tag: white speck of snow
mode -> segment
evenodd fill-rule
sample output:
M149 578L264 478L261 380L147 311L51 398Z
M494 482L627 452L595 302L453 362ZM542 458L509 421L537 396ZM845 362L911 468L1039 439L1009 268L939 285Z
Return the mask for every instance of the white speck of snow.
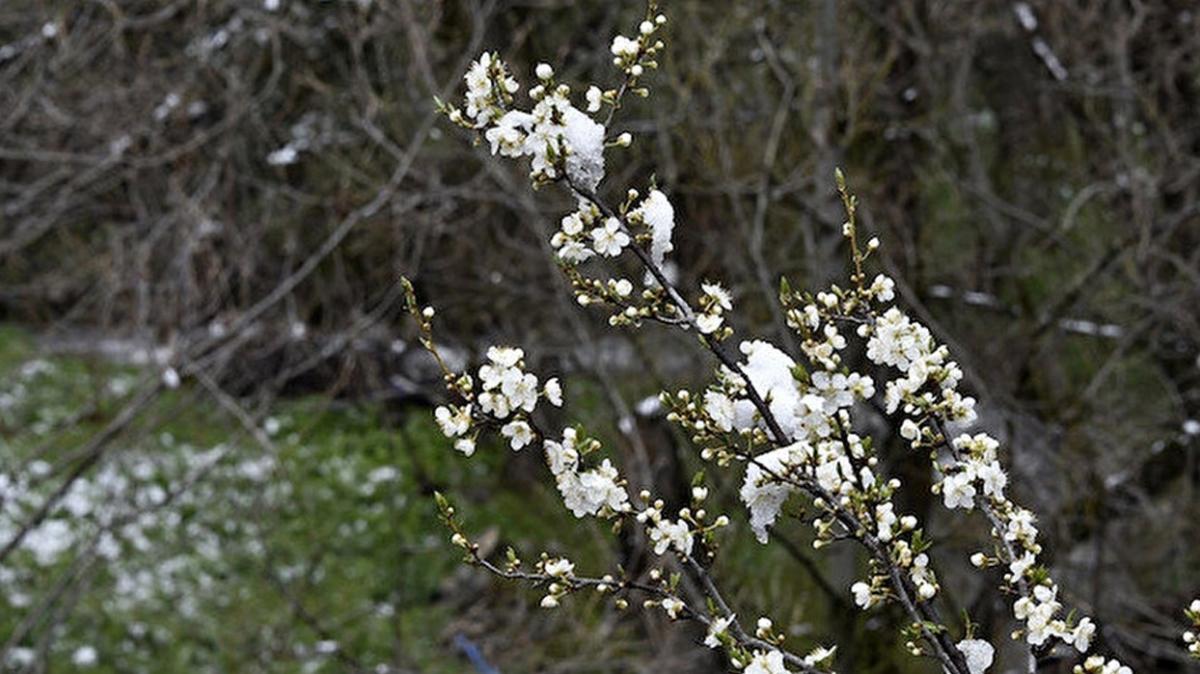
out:
M661 402L657 396L649 396L636 403L635 410L638 415L644 417L651 417L662 411L662 406Z
M399 477L399 471L395 468L391 466L381 466L369 472L367 478L370 483L375 484L383 482L393 481Z
M1014 5L1014 10L1020 23L1026 31L1031 32L1037 29L1038 23L1037 19L1028 3L1023 2L1019 2Z
M26 667L33 664L36 656L33 649L26 647L17 647L10 651L7 659L9 665L20 667Z
M98 660L98 655L96 649L89 645L78 648L72 655L72 663L79 667L90 667L95 665Z
M290 145L286 145L270 153L267 157L268 164L275 166L283 166L292 164L296 162L298 158L298 152Z
M48 520L38 527L29 531L24 542L24 547L32 552L37 563L42 566L47 566L54 563L62 553L71 547L74 542L74 536L67 522L63 520Z
M1200 435L1200 421L1193 419L1186 419L1181 426L1184 433L1190 436L1195 436Z

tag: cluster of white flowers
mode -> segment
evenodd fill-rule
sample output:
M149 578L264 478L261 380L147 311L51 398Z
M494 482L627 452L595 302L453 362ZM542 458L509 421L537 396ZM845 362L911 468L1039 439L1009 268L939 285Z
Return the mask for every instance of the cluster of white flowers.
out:
M721 371L721 385L705 392L699 426L723 432L753 433L761 422L755 404L746 397L746 379L758 393L783 432L798 441L758 455L748 462L739 495L749 510L751 527L761 543L768 540L768 528L774 524L786 500L805 484L812 484L845 506L861 503L862 521L873 522L876 538L888 547L891 562L906 570L921 600L931 599L939 588L927 557L910 538L919 523L913 515L898 516L888 494L900 485L897 480L879 481L873 469L876 459L869 455L863 439L853 432L835 432L851 427L849 410L856 402L874 395L874 380L861 374L822 370L807 377L807 382L795 375L800 370L792 359L772 344L760 341L742 343L741 350L747 359L739 365L746 378L729 370ZM858 605L868 608L887 595L884 576L876 574L871 583L856 583L853 589ZM818 526L818 531L832 526L832 519Z
M949 353L947 347L936 345L928 329L911 319L893 306L876 319L873 325L863 325L862 332L869 332L866 355L873 362L894 367L907 375L887 382L885 390L885 407L890 414L903 403L907 404L906 413L919 401L927 406L938 403L949 421L969 423L975 419L974 398L961 396L956 387L964 374L955 362L947 360ZM917 395L928 383L937 384L937 391L927 391Z
M1009 479L995 456L1000 443L986 434L982 433L973 436L964 434L953 439L953 445L961 458L944 471L946 475L941 482L941 489L945 506L949 509L962 508L969 510L975 508L975 498L978 493L999 502L1004 500L1004 490ZM1024 536L1028 534L1031 523L1026 520L1027 511L1023 511L1016 522L1012 522L1014 535L1019 532ZM906 419L904 423L914 429L920 429L911 419ZM915 430L916 435L911 439L915 442L919 439L919 430Z
M1090 656L1080 665L1076 665L1072 671L1076 674L1132 674L1131 668L1122 664L1118 660L1112 659L1107 660L1102 656Z
M622 35L615 36L611 44L610 50L613 57L613 64L622 70L633 79L640 77L644 72L647 58L651 58L664 47L661 41L652 41L652 37L666 21L666 16L659 14L652 20L648 18L639 24L637 37L631 39Z
M1014 615L1024 626L1013 635L1039 647L1054 637L1084 653L1088 651L1097 626L1086 616L1076 622L1061 618L1062 603L1058 600L1058 588L1041 569L1036 558L1041 552L1032 513L1010 501L1004 493L1009 480L997 457L999 442L985 433L961 434L943 446L946 462L935 462L935 467L943 476L933 489L940 492L947 509L982 507L994 523L1000 562L1009 565L1005 579L1021 592L1014 604ZM930 331L892 306L862 330L870 335L866 356L878 364L894 367L902 376L886 382L886 407L890 413L902 405L906 415L899 433L915 447L936 447L946 441L942 432L950 422L968 423L974 419L974 400L956 392L963 375L956 363L948 360L948 348L937 344ZM972 555L971 563L981 569L999 562L982 552Z
M1051 637L1057 637L1072 645L1082 653L1088 650L1096 628L1093 622L1088 618L1083 618L1073 627L1068 626L1066 622L1056 617L1062 606L1057 597L1057 588L1052 585L1039 584L1034 587L1032 595L1019 598L1014 605L1015 618L1026 622L1026 640L1033 645L1042 645Z
M449 112L450 120L461 124L469 122L475 129L485 129L491 121L501 116L514 95L520 88L516 79L510 75L504 62L494 53L484 52L471 66L464 77L467 86L465 120L461 111L453 110Z
M485 420L503 424L501 432L515 451L532 443L537 437L527 418L542 398L554 406L562 406L562 388L557 378L550 378L540 388L537 376L523 370L524 351L518 348L492 346L487 350L488 362L478 369L478 378L482 390L476 393L474 389L474 380L468 375L463 375L456 380L454 387L463 399L464 403L439 406L435 410L435 418L445 436L455 440L455 448L467 456L474 454L477 434L476 421Z
M535 75L541 81L528 92L534 104L531 109L524 110L514 107L514 96L521 87L498 55L484 52L471 67L464 78L467 84L465 109L445 108L451 120L463 126L482 132L493 154L514 158L531 157L531 177L537 182L549 182L567 176L576 186L590 191L596 189L604 175L605 128L588 114L574 107L570 100L571 88L565 84L555 84L553 68L547 64L538 64ZM589 90L587 107L592 111L598 110L599 97Z
M630 508L627 492L621 485L619 473L607 458L594 468L581 470L577 431L572 427L563 430L562 441L546 440L543 445L548 466L555 477L557 485L567 507L577 517L588 515L610 515L628 512Z
M684 556L691 556L694 545L694 538L692 530L687 521L682 517L678 520L673 521L662 516L662 502L660 501L640 512L637 517L638 521L646 523L649 537L654 547L654 552L660 555L664 554L668 549L672 549ZM685 512L680 515L689 514Z
M1185 613L1191 622L1194 629L1188 630L1183 633L1183 640L1190 654L1194 657L1200 659L1200 638L1195 630L1200 628L1200 599L1195 599L1185 611Z
M714 282L706 282L701 285L703 294L700 300L700 307L701 311L696 318L696 324L699 331L704 334L712 334L717 332L722 326L724 322L724 313L732 310L732 299L729 291L719 284Z
M561 260L571 264L577 264L586 260L597 254L609 257L615 257L621 254L631 240L620 223L616 218L603 218L594 205L582 205L578 210L564 217L561 222L560 230L552 237L551 242Z

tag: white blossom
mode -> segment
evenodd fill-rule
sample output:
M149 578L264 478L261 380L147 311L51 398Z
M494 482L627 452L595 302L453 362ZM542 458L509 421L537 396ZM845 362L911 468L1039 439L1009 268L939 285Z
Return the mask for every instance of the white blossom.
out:
M454 442L454 448L468 457L472 456L476 447L476 441L472 438L460 438Z
M712 314L701 314L696 317L696 324L699 331L703 334L712 334L720 328L724 320L723 316Z
M585 95L587 103L587 112L592 113L598 112L601 108L602 102L602 92L600 88L594 85L589 87Z
M1092 639L1096 631L1096 626L1090 618L1083 617L1065 640L1073 646L1081 653L1085 653L1089 650Z
M543 387L543 393L547 401L552 405L556 407L561 407L563 403L561 384L557 378L550 378L545 383Z
M869 608L873 605L875 600L873 592L870 585L860 581L855 583L851 587L851 591L853 595L855 605L863 609Z
M612 41L610 50L613 55L619 58L632 58L636 56L639 50L639 46L637 40L632 40L621 35L616 35Z
M506 113L497 121L496 125L486 131L485 136L489 143L492 154L498 154L508 157L519 157L527 153L526 139L528 132L533 124L533 117L528 113L515 110Z
M785 667L783 654L777 650L772 650L767 652L761 651L757 651L744 670L744 674L789 674L790 670Z
M728 616L723 616L712 620L709 625L706 636L704 640L704 645L710 648L717 648L721 646L721 637L727 634L729 628L732 622L732 617Z
M984 494L998 499L1003 497L1003 491L1007 484L1008 478L998 462L994 461L989 463L978 465L974 471L977 478L981 481Z
M579 457L575 448L576 438L576 431L572 428L568 428L563 431L563 437L561 442L550 440L545 441L544 446L548 465L553 475L558 476L568 471L573 471L577 465Z
M535 408L538 397L538 381L535 375L521 372L513 368L502 380L501 389L504 395L508 397L510 405L513 409L522 409L529 413Z
M456 407L439 406L435 410L435 419L446 437L453 438L466 434L471 427L470 404L460 408Z
M875 323L873 332L868 342L867 357L874 362L897 367L902 370L907 370L913 362L932 351L933 338L925 327L914 323L900 311L893 307L885 312Z
M509 423L502 427L501 432L503 436L509 438L511 446L513 450L519 450L533 441L534 435L532 430L528 423L518 420Z
M565 558L558 558L547 561L544 565L544 571L547 575L559 578L567 578L573 575L574 571L574 564Z
M619 222L614 218L608 218L603 225L591 230L591 236L593 247L597 253L611 257L618 256L630 242L629 236L622 230Z
M674 597L669 597L662 600L661 605L663 609L671 619L676 619L685 608L684 602Z
M685 556L691 555L694 539L687 523L681 520L673 522L666 519L660 519L649 530L649 536L654 546L655 553L661 555L670 547Z
M941 485L945 507L949 509L962 508L969 510L973 508L975 504L974 500L976 493L972 478L967 472L961 472L944 478Z
M721 309L727 311L732 310L732 298L728 291L724 287L717 283L710 283L706 282L701 284L701 288L705 296L711 299L713 303Z
M596 515L605 507L614 512L623 512L629 509L628 496L624 489L617 484L618 474L608 459L604 459L599 467L583 472L566 471L559 475L557 482L565 503L575 516Z

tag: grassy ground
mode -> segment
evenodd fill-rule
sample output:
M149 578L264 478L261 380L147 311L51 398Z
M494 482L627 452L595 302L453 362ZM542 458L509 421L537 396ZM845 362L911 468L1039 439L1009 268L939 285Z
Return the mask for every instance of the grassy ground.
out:
M517 493L497 478L500 453L483 451L470 463L448 450L425 412L398 415L373 406L334 406L320 397L280 401L261 419L271 447L256 442L202 391L185 386L158 399L135 426L110 446L99 465L90 469L4 567L0 585L0 639L12 642L7 662L12 668L45 655L56 670L77 668L95 649L96 671L318 671L393 664L433 672L460 672L467 664L452 638L463 607L479 605L480 578L459 572L458 558L436 520L430 492L441 488L466 505L473 526L483 533L499 523L530 538L561 540L563 509L553 509L545 491ZM4 488L3 534L6 541L78 461L72 454L111 420L147 373L85 358L40 356L31 337L13 328L0 329L0 419ZM571 541L571 546L595 550L594 540Z

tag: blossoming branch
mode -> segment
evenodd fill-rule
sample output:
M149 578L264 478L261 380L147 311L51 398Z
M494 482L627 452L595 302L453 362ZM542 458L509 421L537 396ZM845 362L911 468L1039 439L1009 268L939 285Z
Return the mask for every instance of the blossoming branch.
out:
M649 96L645 78L666 48L660 36L667 20L651 2L633 37L617 35L610 45L618 80L611 87L592 83L581 91L558 79L551 64L539 64L523 104L520 82L497 53L483 53L466 74L467 92L461 107L437 101L450 120L474 134L495 156L528 160L533 187L560 185L576 197L576 210L565 214L549 242L580 306L602 309L613 327L636 328L650 321L693 333L716 360L711 382L703 391L675 390L660 394L669 418L689 435L703 460L722 470L741 470L740 495L756 538L765 545L785 503L794 498L807 502L817 548L842 540L856 541L867 553L869 573L847 590L862 611L896 602L909 620L898 628L910 653L934 658L949 674L984 674L993 664L995 647L974 635L971 620L956 628L940 616L940 579L928 551L933 542L915 515L900 512L894 497L906 485L883 473L873 439L857 430L856 419L864 402L879 399L911 449L927 453L938 480L932 488L950 511L979 511L992 535L967 561L978 570L1004 569L998 590L1013 595L1014 638L1025 645L1027 671L1034 672L1041 654L1088 653L1097 628L1090 618L1067 611L1043 561L1035 515L1009 498L999 442L985 433L967 431L976 418L974 399L958 390L964 373L930 331L895 305L894 281L881 273L869 278L865 268L881 243L860 240L856 201L840 172L836 176L846 215L843 231L852 266L847 284L812 293L782 283L779 298L789 327L799 338L797 354L760 339L733 341L733 296L717 281L704 281L690 300L665 272L678 212L660 187L604 188L606 150L629 147L634 137L611 127L627 95ZM435 411L437 422L458 451L471 457L483 433L497 433L514 451L539 448L566 506L577 517L595 517L640 530L662 562L645 580L612 573L577 575L574 561L545 554L530 568L511 549L502 567L483 557L451 504L439 497L443 518L468 561L502 577L543 588L542 606L552 609L573 593L592 591L611 596L620 609L635 601L674 620L694 620L706 626L705 646L723 649L734 667L750 674L831 671L837 646L812 643L803 655L793 649L766 616L745 627L710 572L730 516L707 511L708 487L702 480L693 485L690 505L672 513L648 490L634 495L599 441L581 427L549 428L538 412L542 403L563 407L563 385L528 371L521 348L493 346L475 371L452 372L437 353L431 307L421 307L406 281L410 310L421 329L423 342L441 364L450 400ZM1092 655L1074 668L1079 673L1125 674L1130 670L1116 660ZM688 601L679 587L684 573L702 590L703 602ZM871 368L850 370L849 352L863 353ZM1195 653L1195 635L1186 640Z

